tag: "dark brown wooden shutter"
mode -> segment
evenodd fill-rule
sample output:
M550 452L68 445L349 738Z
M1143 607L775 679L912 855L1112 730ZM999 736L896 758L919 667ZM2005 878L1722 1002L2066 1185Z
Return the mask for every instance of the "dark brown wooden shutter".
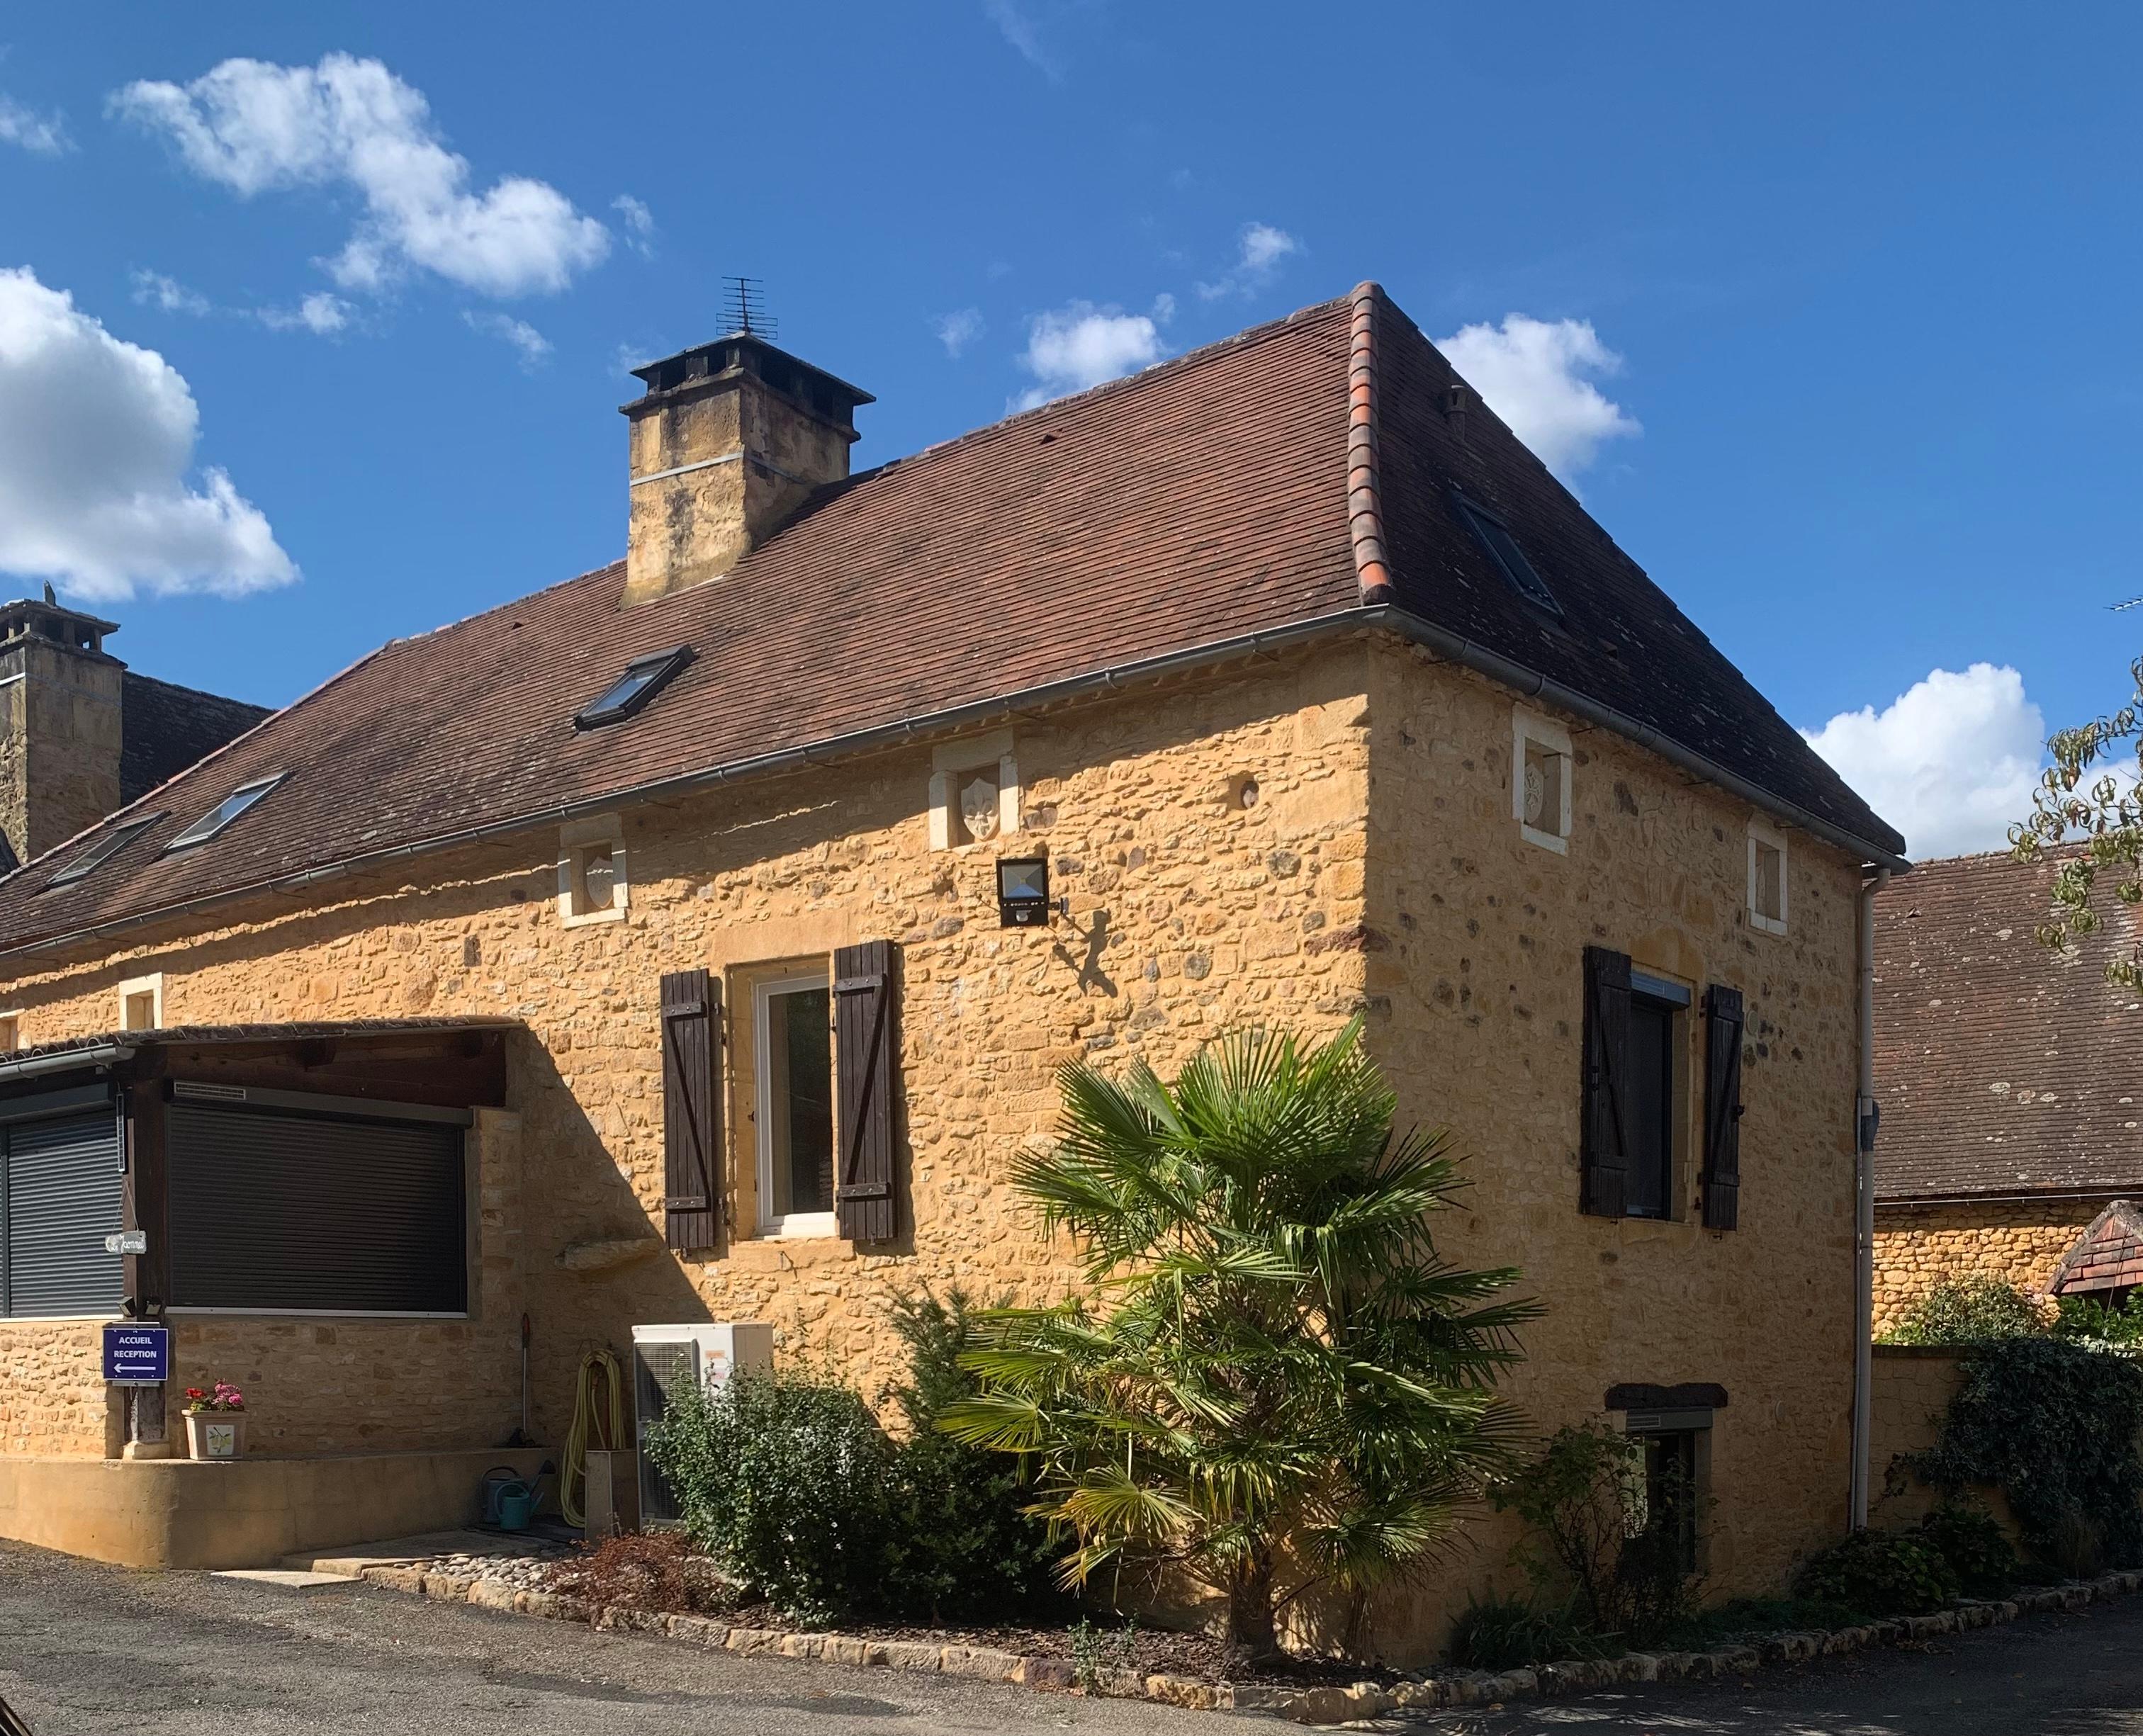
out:
M1586 1214L1618 1219L1625 1214L1627 1141L1626 1103L1628 1083L1627 1056L1631 1016L1631 961L1626 955L1603 947L1588 947L1585 952L1584 1059L1581 1140L1581 1209Z
M840 1234L856 1242L892 1240L897 1231L894 1166L897 1082L898 1079L897 951L891 942L876 941L836 950L834 958L835 1048L840 1149L836 1183L836 1212Z
M666 1240L671 1249L690 1252L715 1249L720 1246L723 1204L720 1125L717 1059L720 1039L720 985L705 968L664 974L661 980L661 1012L663 1054Z
M1726 1231L1738 1226L1739 1135L1744 1018L1743 997L1739 990L1713 984L1706 990L1706 1128L1702 1219L1706 1228Z

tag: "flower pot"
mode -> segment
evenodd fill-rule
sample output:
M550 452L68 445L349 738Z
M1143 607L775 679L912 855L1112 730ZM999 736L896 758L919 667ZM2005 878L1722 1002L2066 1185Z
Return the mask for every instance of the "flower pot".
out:
M243 1411L210 1411L185 1412L189 1456L195 1460L233 1460L243 1456L246 1417Z

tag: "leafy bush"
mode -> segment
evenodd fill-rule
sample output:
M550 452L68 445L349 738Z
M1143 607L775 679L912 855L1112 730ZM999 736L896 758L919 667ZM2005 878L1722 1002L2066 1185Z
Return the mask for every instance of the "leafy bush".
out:
M938 1426L951 1407L977 1397L980 1382L960 1361L977 1343L971 1300L956 1288L941 1302L926 1291L894 1303L893 1323L910 1353L910 1376L888 1395L907 1424L907 1437L896 1447L898 1521L888 1538L888 1601L902 1612L938 1621L1042 1615L1059 1610L1066 1600L1052 1570L1064 1551L1051 1541L1047 1524L1027 1512L1034 1492L1022 1483L1020 1462L956 1441Z
M2019 1565L2015 1551L1997 1521L1983 1509L1952 1501L1923 1516L1919 1533L1922 1539L1933 1545L1948 1563L1966 1594L1979 1597L2000 1597L2016 1585Z
M1526 1563L1537 1580L1565 1581L1583 1626L1598 1636L1618 1635L1642 1645L1691 1614L1700 1582L1685 1551L1686 1529L1693 1529L1695 1490L1674 1488L1647 1491L1643 1440L1594 1423L1559 1428L1533 1460L1492 1491L1497 1509L1514 1511L1546 1548L1547 1558ZM1654 1491L1661 1496L1657 1512L1649 1505Z
M1873 1617L1888 1617L1931 1613L1955 1600L1961 1590L1958 1575L1935 1541L1916 1532L1883 1532L1870 1530L1853 1533L1808 1560L1797 1578L1796 1589L1805 1598L1844 1605Z
M1934 1346L1967 1345L2043 1333L2046 1327L2032 1300L2014 1285L1994 1275L1982 1274L1966 1278L1942 1279L1908 1308L1881 1342L1896 1344Z
M1355 1641L1374 1586L1427 1571L1467 1502L1507 1466L1521 1420L1492 1387L1520 1355L1514 1332L1536 1309L1505 1296L1514 1272L1458 1268L1437 1254L1431 1224L1461 1183L1444 1135L1393 1130L1397 1099L1361 1046L1359 1021L1314 1046L1271 1032L1237 1033L1204 1049L1170 1082L1141 1065L1120 1081L1080 1065L1063 1070L1061 1140L1018 1163L1012 1179L1049 1229L1069 1230L1081 1244L1089 1292L1053 1308L994 1313L992 1343L969 1355L986 1391L947 1412L943 1425L969 1442L1029 1459L1047 1516L1078 1545L1065 1570L1074 1584L1121 1560L1184 1570L1227 1595L1230 1637L1261 1655L1275 1650L1277 1615L1314 1585L1338 1593Z
M1469 1598L1466 1609L1454 1620L1446 1658L1453 1666L1497 1672L1597 1653L1600 1645L1588 1635L1573 1607L1519 1593L1507 1597Z
M2128 1357L2058 1338L2012 1338L1977 1345L1962 1360L1961 1387L1950 1402L1936 1447L1912 1460L1913 1468L1931 1485L1958 1497L1974 1486L1996 1486L2008 1498L2027 1548L2044 1561L2069 1572L2087 1571L2101 1564L2126 1567L2143 1564L2143 1461L2137 1437L2143 1429L2143 1365Z
M2121 1304L2109 1305L2086 1296L2066 1296L2060 1298L2054 1332L2056 1337L2123 1348L2143 1347L2143 1290L2132 1291Z
M860 1398L847 1387L814 1375L738 1374L712 1395L688 1386L673 1395L663 1418L650 1431L647 1447L679 1497L687 1534L744 1585L799 1621L819 1622L883 1605L888 1541L888 1491L893 1481L893 1448Z
M908 1425L904 1439L890 1439L859 1397L844 1384L809 1371L738 1376L715 1393L683 1389L649 1435L648 1450L678 1495L686 1534L748 1590L799 1620L819 1624L854 1614L935 1620L1038 1614L1058 1600L1051 1568L1058 1554L1043 1524L1027 1516L1016 1463L953 1441L936 1427L946 1408L974 1394L976 1380L959 1366L973 1331L968 1298L955 1291L943 1304L927 1294L896 1305L894 1324L910 1351L909 1377L888 1395Z

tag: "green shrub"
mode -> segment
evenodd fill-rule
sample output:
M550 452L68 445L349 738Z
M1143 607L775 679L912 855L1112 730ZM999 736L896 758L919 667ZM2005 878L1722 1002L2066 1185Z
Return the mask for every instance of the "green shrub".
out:
M1962 1360L1961 1386L1948 1406L1936 1447L1911 1460L1912 1468L1934 1486L1956 1497L1978 1486L1998 1488L2007 1496L2027 1548L2042 1561L2068 1573L2143 1565L2143 1456L2139 1456L2139 1431L2143 1431L2143 1366L2128 1356L2056 1338L2012 1338L1977 1345Z
M1046 1526L1027 1516L1017 1462L958 1443L936 1427L945 1408L974 1396L977 1380L959 1366L973 1336L968 1298L955 1290L943 1303L926 1293L895 1305L894 1326L909 1351L908 1377L887 1395L907 1424L903 1439L890 1439L858 1395L842 1383L808 1372L739 1377L715 1393L681 1391L649 1436L648 1450L677 1493L687 1534L752 1592L799 1620L819 1624L854 1614L937 1620L1042 1615L1062 1605L1051 1568L1062 1551L1052 1545Z
M1586 1633L1576 1610L1568 1604L1559 1604L1527 1594L1475 1599L1470 1594L1467 1608L1455 1619L1447 1650L1447 1660L1455 1667L1497 1672L1596 1653L1601 1648Z
M894 1303L893 1323L909 1351L909 1377L888 1395L905 1421L908 1434L896 1448L898 1521L888 1538L888 1602L903 1613L937 1621L1036 1615L1061 1611L1067 1601L1052 1570L1064 1551L1051 1541L1047 1525L1025 1511L1034 1497L1017 1460L966 1445L939 1429L939 1422L950 1407L977 1397L980 1380L960 1363L977 1343L970 1298L956 1288L942 1302L926 1291Z
M1647 1491L1643 1440L1596 1424L1560 1428L1532 1461L1491 1491L1497 1508L1516 1512L1547 1555L1521 1556L1530 1573L1543 1585L1566 1588L1579 1620L1591 1634L1645 1645L1694 1612L1699 1584L1688 1546L1695 1530L1696 1491L1683 1488ZM1660 1511L1651 1508L1656 1494Z
M895 1484L893 1448L859 1397L847 1387L809 1374L737 1375L711 1396L688 1385L672 1395L664 1417L650 1430L646 1447L679 1497L687 1534L736 1579L795 1620L812 1624L883 1607L888 1539L888 1491Z
M1917 1533L1866 1531L1853 1533L1809 1559L1797 1577L1796 1588L1802 1597L1849 1608L1872 1616L1888 1617L1931 1613L1955 1600L1961 1590L1958 1575L1934 1541Z
M1982 1273L1968 1278L1943 1279L1904 1311L1897 1324L1881 1341L1893 1344L1931 1346L1967 1345L2043 1333L2046 1326L2032 1301L2017 1287L1997 1277Z
M2136 1290L2119 1304L2109 1305L2087 1296L2068 1296L2060 1298L2054 1332L2056 1337L2124 1348L2143 1347L2143 1290Z
M2019 1565L2015 1551L1997 1521L1982 1508L1958 1503L1948 1503L1923 1516L1918 1532L1923 1540L1933 1544L1948 1563L1966 1594L1978 1597L2000 1597L2016 1585Z

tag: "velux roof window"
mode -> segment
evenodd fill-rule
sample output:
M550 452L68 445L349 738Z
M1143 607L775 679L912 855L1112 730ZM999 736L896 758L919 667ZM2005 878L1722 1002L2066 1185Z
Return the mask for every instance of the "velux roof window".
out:
M165 848L165 854L202 844L220 833L282 781L285 774L277 773L240 786L171 839Z
M83 879L121 851L143 830L166 815L163 810L131 819L114 827L72 859L47 881L47 888L56 888Z
M690 646L681 645L634 659L617 680L594 701L575 715L573 721L577 729L589 730L623 720L641 710L691 659Z
M1563 612L1558 601L1533 566L1502 521L1496 515L1463 496L1455 496L1458 512L1516 591L1529 603L1559 617Z

